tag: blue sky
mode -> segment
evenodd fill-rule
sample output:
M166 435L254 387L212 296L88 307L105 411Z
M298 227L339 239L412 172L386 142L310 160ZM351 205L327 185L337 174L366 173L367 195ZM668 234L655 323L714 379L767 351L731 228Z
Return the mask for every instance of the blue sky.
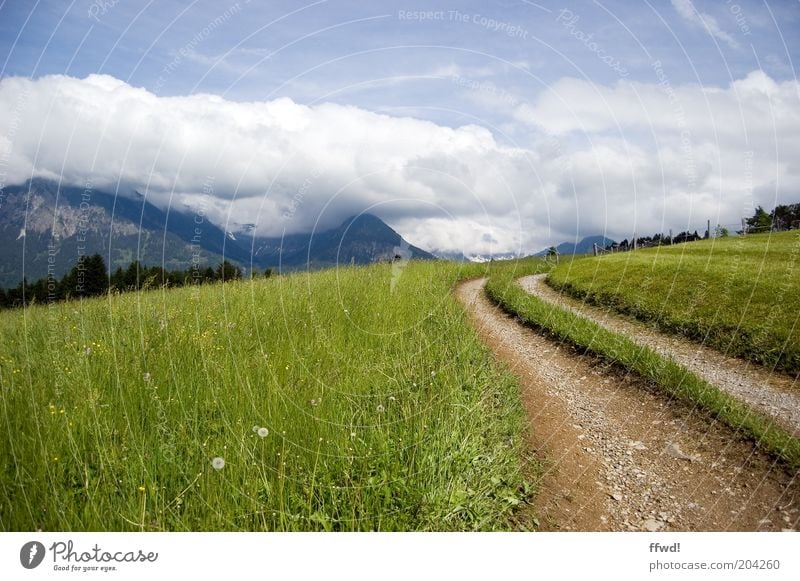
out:
M432 80L453 64L474 72L476 78L488 78L507 91L530 97L562 76L585 78L598 83L614 83L620 75L575 37L578 32L586 33L629 71L627 78L647 82L657 80L650 64L659 59L672 82L723 86L759 67L775 80L794 79L794 63L798 62L800 10L797 2L694 2L697 11L711 15L736 45L710 34L703 25L686 20L670 2L535 2L509 0L494 2L314 2L140 2L104 0L65 2L5 1L0 5L0 46L5 59L3 75L39 76L58 73L81 77L94 73L108 74L166 96L208 91L241 101L287 96L305 104L322 99L369 107L459 105L457 92ZM402 88L381 79L419 76L427 78L404 81ZM485 19L520 28L518 32L492 28ZM568 29L565 9L579 19ZM163 70L186 50L172 73Z
M290 228L305 229L325 212L332 223L346 213L371 207L420 245L474 252L536 250L539 245L603 231L613 237L715 221L733 223L751 204L786 201L799 186L795 138L776 129L794 128L800 6L798 2L703 1L643 2L380 2L143 2L103 0L64 2L7 1L0 3L0 57L8 111L22 85L7 82L13 77L32 79L31 90L53 91L53 74L81 81L92 75L112 76L134 95L156 97L146 115L156 115L192 95L212 95L230 109L222 117L260 114L236 105L275 103L286 97L293 106L310 107L319 140L348 151L357 142L372 150L383 147L370 132L386 120L375 113L418 122L396 130L409 142L396 155L405 160L405 171L369 185L364 176L384 170L380 161L353 150L352 172L339 171L345 162L310 148L302 154L320 160L316 193L309 196ZM223 222L239 223L268 197L264 231L274 231L269 212L279 213L307 178L300 170L253 177L244 170L217 183L240 184L234 196L227 185L209 203ZM198 179L134 179L134 166L116 181L153 189L154 201L179 198L187 205L196 204L202 189ZM45 167L22 154L24 147L16 131L10 170L77 180L84 168L70 156ZM424 171L438 173L467 189L442 185L450 194L431 194L437 183L409 172L416 134ZM508 192L501 204L476 174L482 162ZM142 149L138 128L118 137ZM283 139L265 130L263 155L271 156L267 141ZM349 180L360 179L358 190L340 192ZM185 143L182 157L191 161L197 151ZM741 171L746 158L758 162L745 176ZM306 110L293 109L291 114L275 113L281 122ZM114 134L116 121L106 119L106 136ZM518 157L530 160L529 169L519 170ZM35 131L49 135L54 129L35 124ZM210 111L218 101L209 98L201 111ZM690 132L689 151L679 137ZM758 118L772 131L758 132ZM393 129L387 125L385 140L392 140ZM117 85L103 84L106 95ZM438 151L425 149L435 141Z

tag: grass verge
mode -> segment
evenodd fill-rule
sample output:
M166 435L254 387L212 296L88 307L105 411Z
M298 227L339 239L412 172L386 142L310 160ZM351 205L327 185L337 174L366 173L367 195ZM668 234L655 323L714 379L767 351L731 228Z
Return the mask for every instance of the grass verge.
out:
M608 330L595 323L563 309L545 302L525 292L517 283L513 273L503 272L491 275L486 286L487 295L507 312L518 317L523 323L544 331L550 335L634 372L651 382L666 393L707 412L713 417L755 441L758 446L784 461L793 469L800 467L800 441L783 428L671 360L660 355L651 349L637 344L623 335Z

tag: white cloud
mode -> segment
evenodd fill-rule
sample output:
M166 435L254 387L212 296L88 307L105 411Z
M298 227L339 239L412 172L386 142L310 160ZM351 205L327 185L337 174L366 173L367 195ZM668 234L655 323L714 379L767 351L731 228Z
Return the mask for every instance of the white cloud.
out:
M127 188L146 190L150 199L160 204L197 205L203 202L210 219L219 223L257 223L262 234L308 231L314 226L330 226L373 205L377 214L399 220L405 216L442 217L450 213L480 221L482 216L504 214L515 208L514 198L522 192L531 168L523 163L525 151L498 145L488 129L470 124L455 129L412 118L390 117L354 107L326 103L308 107L284 98L270 101L241 103L203 94L181 97L161 97L108 76L93 75L83 79L52 75L35 80L11 78L0 80L0 136L13 121L20 127L10 145L8 183L33 176L60 177L67 183L84 184L89 178L97 188L115 187L118 180ZM20 93L27 94L15 120L10 117ZM472 240L460 240L459 244L468 247Z
M723 41L732 48L738 48L739 44L733 37L721 29L716 19L711 15L697 11L692 0L672 0L672 5L681 17L692 24L704 27L711 36Z
M572 205L562 205L561 212L572 212L573 219L580 220L585 233L609 223L614 231L640 232L675 227L700 227L707 219L735 225L756 203L770 206L777 202L798 201L800 163L800 84L796 81L777 83L762 71L755 71L723 88L693 85L671 86L666 78L660 85L623 81L607 87L576 79L561 79L541 94L536 102L521 105L516 111L516 118L567 143L577 142L585 145L566 156L572 171L561 172L554 198L573 201ZM555 203L558 224L566 221Z
M702 229L706 220L735 225L754 203L769 206L800 191L800 85L796 82L778 83L758 70L724 88L623 82L608 86L564 78L515 110L527 147L501 146L489 130L473 124L452 128L413 118L382 115L364 109L327 103L308 107L286 98L260 102L234 102L212 95L161 97L108 76L0 79L0 178L6 183L19 183L32 176L52 177L82 186L89 178L96 188L136 188L161 205L203 207L208 218L221 225L256 223L262 234L301 232L335 225L350 215L367 210L383 217L417 246L481 254L536 250L581 235L604 233L616 238L671 229Z

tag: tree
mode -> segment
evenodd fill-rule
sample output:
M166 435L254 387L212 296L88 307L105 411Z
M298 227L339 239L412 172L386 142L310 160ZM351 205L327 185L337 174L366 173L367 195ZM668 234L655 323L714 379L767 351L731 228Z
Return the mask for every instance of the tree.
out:
M84 274L84 280L85 296L98 296L104 293L108 290L108 273L103 259L100 254L95 254L83 260Z
M109 282L108 275L105 264L101 255L95 254L89 257L81 256L78 262L64 278L62 282L65 295L73 297L88 297L101 295L107 291Z
M224 281L235 280L241 278L241 269L237 266L234 265L227 260L224 260L217 268L216 275L217 279Z
M780 230L788 230L800 227L800 203L795 203L793 204L776 206L772 213L772 223L774 227Z
M126 270L123 279L125 287L125 290L137 290L141 288L141 284L144 278L144 266L137 260L133 260Z
M270 278L273 274L273 269L271 268L266 268L264 272L265 279L266 278Z
M556 263L558 263L559 257L558 251L556 247L552 246L548 248L546 256L547 260L555 260Z
M715 237L721 238L728 237L729 235L729 230L725 227L723 227L719 225L715 228Z
M772 216L764 210L762 206L759 205L756 209L754 215L750 218L746 219L746 223L748 227L748 231L751 230L757 232L762 232L770 230L772 226Z

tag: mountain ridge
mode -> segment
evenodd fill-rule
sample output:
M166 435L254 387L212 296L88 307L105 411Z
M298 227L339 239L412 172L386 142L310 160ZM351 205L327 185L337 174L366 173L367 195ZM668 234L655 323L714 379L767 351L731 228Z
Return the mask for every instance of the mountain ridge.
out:
M337 227L319 232L275 237L253 236L254 227L234 234L221 228L187 208L160 209L141 194L133 198L99 190L62 185L50 180L35 178L22 184L4 187L0 217L0 286L10 287L19 283L24 277L31 281L50 275L60 277L70 270L81 255L102 254L110 270L126 266L135 259L150 266L159 265L168 270L182 270L192 265L213 266L227 259L247 270L271 268L281 270L297 270L322 268L342 263L364 264L394 258L435 259L433 255L411 244L378 217L366 213L349 217Z
M604 248L615 241L602 235L594 235L584 237L578 242L563 242L555 247L559 255L568 255L587 254L591 252L594 244L597 244L599 247ZM533 256L539 257L548 256L549 248L536 252Z

